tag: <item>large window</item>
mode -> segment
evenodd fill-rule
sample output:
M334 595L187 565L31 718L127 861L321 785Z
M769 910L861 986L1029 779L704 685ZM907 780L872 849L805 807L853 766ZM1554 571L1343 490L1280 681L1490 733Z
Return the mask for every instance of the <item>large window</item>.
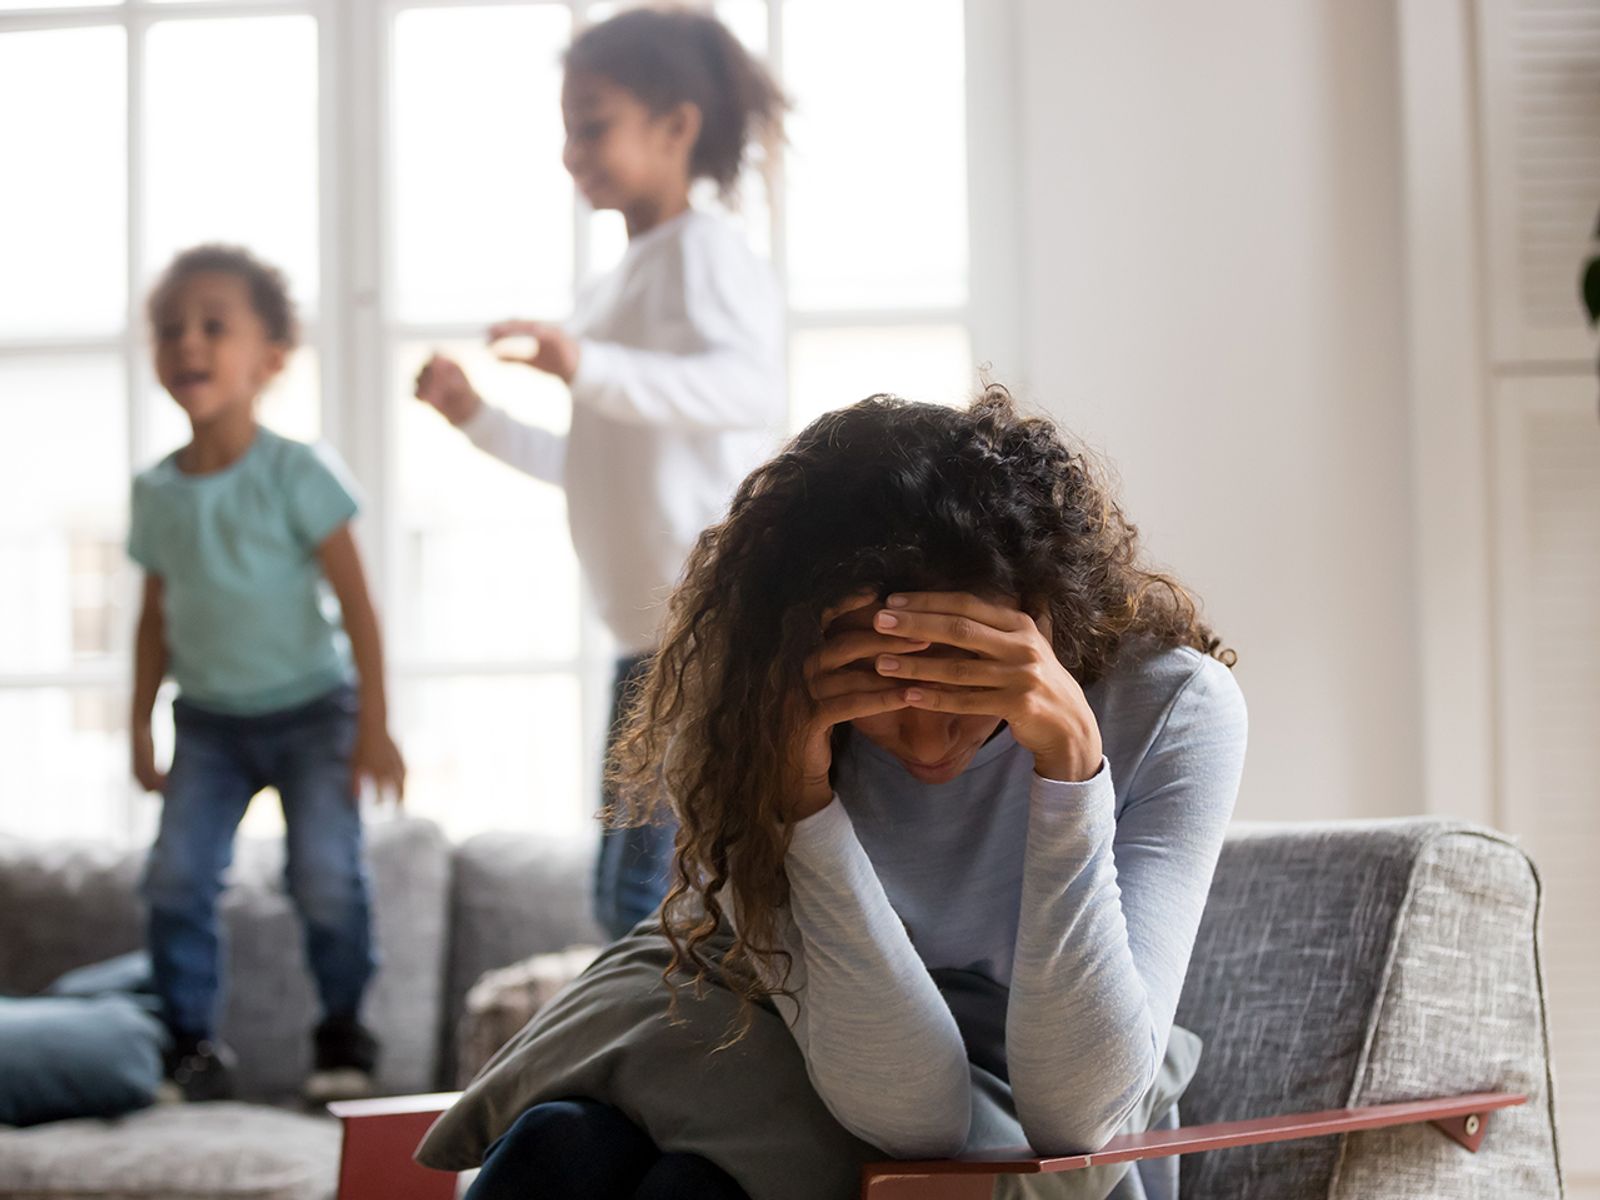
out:
M348 458L367 495L360 531L389 643L393 718L411 769L409 807L459 835L496 826L584 836L590 831L612 651L588 607L566 532L563 496L482 456L409 394L412 374L435 348L460 356L485 394L528 420L564 429L571 412L564 388L529 371L496 363L481 345L484 325L503 316L561 317L579 279L617 260L625 241L618 218L585 211L561 168L560 53L577 27L616 10L612 4L362 0L132 0L118 4L0 0L0 154L9 184L0 191L0 810L0 831L149 837L157 806L127 779L128 654L138 581L122 552L129 474L181 444L187 427L150 373L140 305L153 276L177 248L209 239L243 242L286 269L305 318L305 344L264 405L264 421L295 438L326 437ZM788 146L763 181L753 170L736 220L779 272L788 298L792 424L877 390L951 401L971 390L974 360L967 129L993 108L967 86L971 20L986 7L955 0L728 0L714 8L775 70L795 103ZM257 803L246 823L273 828L275 805ZM157 705L158 746L171 748L165 703Z

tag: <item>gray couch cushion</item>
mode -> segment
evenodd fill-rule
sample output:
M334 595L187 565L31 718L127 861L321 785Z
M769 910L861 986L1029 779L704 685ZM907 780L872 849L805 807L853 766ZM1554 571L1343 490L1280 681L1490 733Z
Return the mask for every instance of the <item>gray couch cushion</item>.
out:
M95 843L43 842L0 836L0 994L31 995L38 992L66 971L143 946L143 915L133 896L143 856Z
M1181 1189L1186 1198L1425 1196L1556 1196L1558 1189L1543 1008L1535 935L1539 895L1537 878L1524 855L1500 835L1433 818L1384 822L1236 827L1223 849L1176 1019L1204 1037L1207 1054L1180 1108L1185 1125L1482 1090L1521 1091L1531 1096L1527 1107L1494 1117L1482 1152L1469 1155L1430 1127L1234 1149L1185 1160ZM1399 1147L1419 1179L1413 1187L1395 1178L1396 1159L1372 1160L1374 1150Z
M377 936L382 964L368 998L365 1017L383 1043L378 1082L388 1092L428 1091L438 1085L437 1033L440 1026L450 863L448 847L436 826L422 820L377 821L367 828ZM221 908L227 935L226 1002L220 1032L240 1053L240 1097L276 1099L296 1093L310 1064L309 1033L317 1018L313 988L305 965L298 923L282 884L284 853L281 841L244 841L240 843ZM0 842L0 990L24 995L39 990L62 972L140 946L144 915L134 892L145 851L7 839Z
M438 1066L436 1031L440 1022L449 879L449 848L438 828L428 821L377 821L368 827L368 853L380 965L365 1004L364 1019L382 1043L378 1074L379 1090L395 1093L433 1090ZM241 844L232 885L222 903L229 936L229 974L221 1033L240 1055L240 1096L247 1098L283 1099L297 1093L311 1065L310 1031L318 1019L314 988L305 963L298 920L282 884L284 846L276 840Z
M607 940L593 917L591 898L595 843L542 838L519 834L487 833L470 838L455 849L452 883L450 957L446 980L445 1025L440 1031L445 1080L454 1078L455 1032L463 1013L466 993L485 972L521 961L535 954L564 950L579 944L602 944Z
M24 1130L0 1129L0 1200L263 1200L333 1200L337 1177L340 1131L334 1120L238 1103L160 1106L116 1120L73 1119Z

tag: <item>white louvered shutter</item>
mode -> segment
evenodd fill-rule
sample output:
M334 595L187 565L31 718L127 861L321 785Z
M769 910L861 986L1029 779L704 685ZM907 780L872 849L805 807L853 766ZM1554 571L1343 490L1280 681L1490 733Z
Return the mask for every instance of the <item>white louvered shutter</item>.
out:
M1563 1163L1571 1196L1600 1197L1600 972L1600 507L1600 439L1594 338L1583 312L1579 282L1600 207L1600 0L1479 0L1480 117L1493 431L1497 654L1502 736L1500 796L1502 823L1524 843L1540 870L1545 888L1544 953Z
M1481 0L1479 11L1486 228L1492 286L1489 294L1492 354L1496 364L1580 364L1591 360L1593 343L1578 296L1578 278L1600 207L1600 0Z

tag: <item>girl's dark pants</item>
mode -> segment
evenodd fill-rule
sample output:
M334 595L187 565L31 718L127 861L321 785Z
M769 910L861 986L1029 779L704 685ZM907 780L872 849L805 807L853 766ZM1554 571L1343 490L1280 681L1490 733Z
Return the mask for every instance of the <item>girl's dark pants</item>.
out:
M666 823L603 831L595 881L594 899L597 919L612 938L620 938L640 921L655 912L665 895L669 879L676 824L668 819ZM609 764L620 733L624 702L642 682L651 662L650 654L619 658L614 682L611 714L606 747L606 760ZM614 798L610 785L602 785L602 802L609 807Z

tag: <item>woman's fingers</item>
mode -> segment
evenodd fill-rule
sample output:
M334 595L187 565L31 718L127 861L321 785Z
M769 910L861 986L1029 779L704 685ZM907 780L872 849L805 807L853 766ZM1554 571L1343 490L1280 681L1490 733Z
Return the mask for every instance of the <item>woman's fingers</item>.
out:
M1040 635L1032 618L1018 609L963 593L898 593L890 596L885 608L873 615L874 627L880 631L964 649L976 654L1005 661L1021 661L1030 655Z
M1009 691L991 688L972 690L950 690L931 685L903 687L898 689L906 707L916 709L957 714L982 715L1009 719L1011 695Z
M892 652L877 655L873 665L876 672L882 677L907 681L921 681L968 688L994 688L1010 686L1016 682L1017 672L1026 669L992 659L932 657L916 654L899 654Z
M967 593L893 593L885 602L885 610L874 615L874 627L906 637L915 637L963 649L992 658L1019 661L1027 656L1039 634L1034 620L1009 601L988 601Z
M879 654L910 654L928 647L928 642L888 635L871 629L861 629L840 632L827 639L822 647L813 657L816 673L834 670L854 662L868 660Z
M823 700L818 704L818 720L826 729L854 720L906 708L908 704L904 688L892 687L866 691L856 691Z
M878 675L869 669L848 669L821 673L809 682L809 690L814 700L821 701L852 693L891 690L904 685Z
M984 657L1005 660L1021 658L1023 649L1015 633L1004 632L966 615L928 612L890 611L886 609L874 614L874 626L880 632L912 640L921 640L962 649Z
M824 634L828 631L833 622L843 615L872 605L876 602L879 593L872 589L862 589L823 611L821 623Z
M899 612L928 613L965 617L998 630L1015 632L1025 629L1031 620L1015 603L985 600L970 593L960 592L905 592L892 594L886 598L885 607Z

